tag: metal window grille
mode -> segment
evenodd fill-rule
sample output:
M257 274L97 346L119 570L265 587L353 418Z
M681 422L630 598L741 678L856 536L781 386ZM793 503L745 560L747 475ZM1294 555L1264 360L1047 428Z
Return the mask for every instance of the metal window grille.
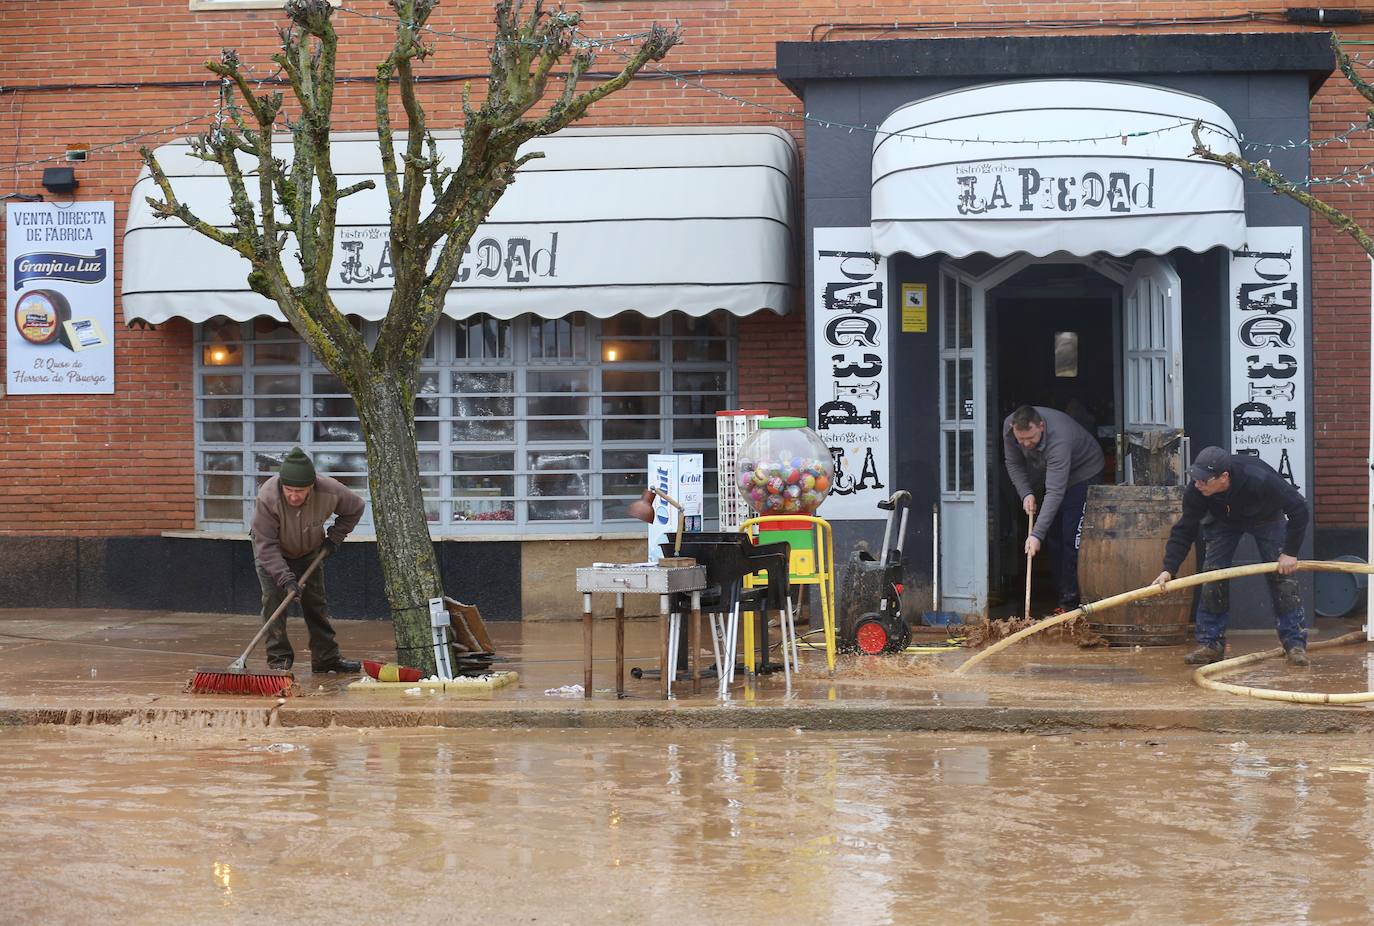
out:
M646 458L649 453L698 452L704 455L706 520L717 519L715 413L735 404L735 322L726 312L699 319L676 315L653 319L631 314L600 320L579 313L555 320L526 316L507 321L479 315L459 321L443 318L422 360L415 404L415 425L427 517L436 536L475 532L585 533L633 526L626 509L646 487ZM287 324L263 317L246 323L217 319L196 326L197 521L202 530L244 530L248 525L256 492L291 447L299 445L314 457L316 468L367 497L367 459L354 403L338 380L308 350ZM369 344L376 340L376 323L358 323Z

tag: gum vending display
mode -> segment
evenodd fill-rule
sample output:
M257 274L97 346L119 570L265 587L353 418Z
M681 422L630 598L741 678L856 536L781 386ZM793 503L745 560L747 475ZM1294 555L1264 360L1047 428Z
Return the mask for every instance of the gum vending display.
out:
M834 474L833 462L826 446L802 418L776 417L763 420L739 450L737 484L741 495L756 515L813 515L831 490Z

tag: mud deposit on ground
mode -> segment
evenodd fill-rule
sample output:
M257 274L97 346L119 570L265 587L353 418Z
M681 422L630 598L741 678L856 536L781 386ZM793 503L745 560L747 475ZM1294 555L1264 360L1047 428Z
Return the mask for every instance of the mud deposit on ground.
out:
M13 728L0 730L0 775L6 783L0 865L4 922L221 923L741 923L1075 923L1367 923L1374 919L1374 748L1364 739L1312 736L1248 741L1203 735L1031 737L722 733L648 730L607 732L237 729L158 725L121 728Z

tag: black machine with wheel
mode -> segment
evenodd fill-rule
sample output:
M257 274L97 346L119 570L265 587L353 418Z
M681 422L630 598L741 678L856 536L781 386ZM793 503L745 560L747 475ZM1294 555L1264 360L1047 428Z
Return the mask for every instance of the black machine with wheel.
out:
M903 579L903 550L910 504L910 492L897 491L877 506L888 513L881 554L876 560L868 550L855 551L842 571L839 588L837 637L840 650L871 655L899 653L905 650L911 639L911 626L900 610ZM895 546L891 543L894 523L898 522Z

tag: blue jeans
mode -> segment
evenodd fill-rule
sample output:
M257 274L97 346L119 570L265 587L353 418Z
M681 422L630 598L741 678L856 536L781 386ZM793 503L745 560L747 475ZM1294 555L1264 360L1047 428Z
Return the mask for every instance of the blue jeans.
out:
M1237 545L1245 533L1251 534L1257 543L1260 561L1275 562L1282 551L1287 526L1283 518L1268 524L1246 530L1217 521L1203 522L1202 534L1206 547L1203 571L1226 568L1232 566ZM1275 572L1266 575L1279 638L1284 650L1306 645L1305 620L1298 583L1294 575L1283 576ZM1204 584L1196 616L1196 637L1199 645L1224 649L1226 628L1229 620L1229 580Z

